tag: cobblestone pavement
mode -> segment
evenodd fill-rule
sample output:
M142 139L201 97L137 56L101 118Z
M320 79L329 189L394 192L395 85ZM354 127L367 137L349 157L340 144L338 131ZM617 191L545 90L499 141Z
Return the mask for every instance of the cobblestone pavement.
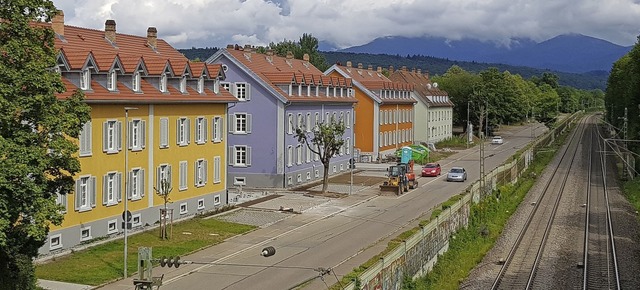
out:
M241 208L241 209L231 212L227 214L216 217L217 219L229 222L251 225L261 227L265 227L269 225L284 219L294 214L292 213L287 213L279 211L269 210L263 210L247 208Z

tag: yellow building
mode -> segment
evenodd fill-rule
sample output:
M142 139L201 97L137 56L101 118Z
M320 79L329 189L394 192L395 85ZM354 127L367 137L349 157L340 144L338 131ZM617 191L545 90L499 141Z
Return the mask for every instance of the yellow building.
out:
M68 90L58 97L64 98L81 89L91 109L91 120L84 125L78 141L81 170L74 178L76 182L75 191L65 196L59 194L58 202L66 207L64 223L60 226L52 227L46 244L40 250L41 254L64 250L95 238L119 234L123 231L122 216L126 204L132 215L132 229L139 229L158 223L161 218L159 209L164 206L163 198L157 194L163 179L171 188L169 208L173 210L173 220L217 208L227 203L225 175L226 151L224 127L228 103L237 101L228 91L220 88L220 80L225 79L221 66L188 61L183 55L157 36L156 28L148 27L146 38L116 33L115 21L107 19L104 31L64 25L64 15L59 15L50 23L57 36L55 43L59 51L56 68Z

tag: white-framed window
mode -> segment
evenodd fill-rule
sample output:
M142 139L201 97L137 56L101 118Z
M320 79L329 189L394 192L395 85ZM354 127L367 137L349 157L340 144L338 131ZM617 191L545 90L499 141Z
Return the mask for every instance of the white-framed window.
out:
M223 127L223 117L219 116L215 116L212 120L212 140L214 143L218 143L222 141L223 137L223 131L222 133Z
M233 94L233 92L231 92L230 87L230 83L228 82L220 82L220 86L226 90Z
M132 79L132 90L135 92L141 92L141 75L139 71L135 71L133 74Z
M296 164L300 165L301 163L302 165L302 158L303 160L302 152L302 148L301 144L298 144L296 147Z
M311 158L312 152L307 146L308 145L303 145L305 146L306 156L306 161L307 163L311 162Z
M163 183L166 184L167 188L171 188L172 182L172 166L169 164L160 164L156 169L156 191L160 191L163 190Z
M179 87L181 93L187 93L187 76L185 75L183 75L180 80Z
M306 116L306 130L307 132L311 132L311 131L313 127L311 123L311 113L307 113Z
M293 129L295 125L293 122L293 116L290 112L288 115L287 134L293 134L294 130Z
M141 168L133 168L129 173L129 177L128 184L129 188L128 197L131 200L137 200L141 199L144 195L145 185L145 173L144 175L145 170Z
M306 174L306 178L307 182L309 180L311 180L311 172L307 172Z
M232 184L237 185L244 185L242 186L246 185L246 178L244 177L234 177L234 183Z
M194 178L195 186L197 187L201 187L205 185L207 181L208 173L208 164L207 160L201 159L199 159L195 161L194 168Z
M49 248L50 250L54 250L59 249L63 247L62 240L62 236L61 234L57 234L49 237Z
M146 145L146 120L135 119L130 121L129 120L128 139L128 148L134 151L138 151L143 149Z
M332 167L332 173L336 173L337 171L337 166L335 165L333 166Z
M159 122L160 126L159 139L159 147L162 148L168 148L169 146L169 119L166 117L162 117Z
M344 164L340 164L339 167L340 171L343 171L344 169Z
M345 123L345 127L347 128L351 128L352 119L351 118L351 113L352 112L348 111L346 113Z
M196 144L205 144L207 140L207 131L208 133L207 119L204 117L197 117L196 119L195 134L195 139Z
M85 241L90 240L92 239L91 230L91 226L87 226L87 227L80 228L80 241Z
M111 70L108 72L107 81L107 89L110 91L116 91L117 89L117 74L115 70Z
M243 145L239 145L235 146L229 146L230 160L230 165L235 166L242 167L246 167L251 165L251 147Z
M166 73L162 73L160 77L159 88L160 92L164 93L168 92L167 87L168 78Z
M90 90L91 88L90 84L91 80L91 73L89 68L84 68L81 73L80 82L80 88L83 90Z
M115 120L108 120L103 123L103 152L108 154L117 153L121 148L122 140L121 142L122 136L122 122Z
M315 120L313 128L316 129L317 129L317 128L320 123L320 116L319 112L316 112L315 115Z
M204 93L204 76L200 76L198 80L197 86L197 90L200 94Z
M214 205L220 205L221 203L221 196L218 194L214 196L214 201L213 199Z
M338 155L342 156L344 153L344 142L342 147L341 145L338 151Z
M301 183L302 181L302 175L301 174L297 174L297 183Z
M197 204L197 210L201 210L205 209L205 203L204 199L198 199Z
M87 156L91 156L92 154L92 122L90 120L83 124L83 125L78 138L79 140L79 156L82 157Z
M180 214L184 214L188 213L188 204L186 203L181 203L179 207L179 212Z
M187 169L188 171L188 165L187 161L180 161L179 164L179 190L182 191L187 189L188 188L187 183L187 178L188 174Z
M118 232L117 221L117 219L112 219L114 220L109 220L107 223L107 234L113 234Z
M302 130L304 125L303 120L303 115L300 113L298 113L297 116L296 129L298 129Z
M346 154L348 155L351 154L351 141L349 136L348 138L346 138L345 146L346 150Z
M75 187L75 210L81 212L87 211L92 209L95 205L96 195L96 177L86 175L88 176L82 176L76 180Z
M316 178L320 177L319 176L319 170L316 169L314 172L315 179Z
M62 207L61 212L62 213L66 213L67 211L67 195L65 194L56 193L56 205L60 206Z
M234 133L238 133L243 134L251 133L251 122L252 116L251 114L243 113L236 113L235 115L234 113L235 124Z
M250 99L250 85L247 83L237 82L239 83L235 83L235 96L241 101L249 101Z
M133 228L142 226L142 224L141 213L137 213L132 215L131 226Z
M216 183L220 183L221 181L221 157L219 156L215 156L213 159L214 165L213 182Z
M327 112L326 111L325 116L324 124L329 124L330 122L330 114L331 113Z
M378 139L379 147L382 148L383 146L383 133L379 133L379 141Z
M182 146L187 146L190 142L190 119L185 117L182 117L177 119L177 145Z
M293 165L293 149L291 145L290 144L287 148L287 166L290 167Z
M287 185L291 185L293 184L292 177L293 176L288 176L287 179Z
M102 204L105 206L110 206L118 204L122 198L122 173L114 172L109 172L103 176L103 185L102 196L103 194Z

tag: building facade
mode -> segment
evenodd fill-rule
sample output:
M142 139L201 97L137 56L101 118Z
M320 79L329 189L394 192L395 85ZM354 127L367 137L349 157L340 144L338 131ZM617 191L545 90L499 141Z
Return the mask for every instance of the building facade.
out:
M57 97L66 98L77 90L85 93L85 101L91 108L91 120L84 124L78 140L81 171L74 176L76 184L73 193L58 196L58 203L65 207L63 225L51 227L47 243L39 250L42 255L70 248L93 239L123 233L122 217L126 203L131 214L132 230L156 224L163 218L178 219L216 208L227 204L226 187L226 162L225 123L228 103L237 101L230 93L219 86L225 75L220 65L190 62L180 53L164 41L157 38L157 29L148 27L146 38L116 33L116 21L106 20L104 31L64 25L64 14L53 19L51 26L56 34L55 45L59 51L56 70L60 75L67 90ZM172 217L159 215L165 201L157 194L164 184L170 191Z
M356 99L351 93L351 80L341 77L328 77L310 63L307 55L302 60L293 58L292 53L284 57L274 55L269 51L260 54L250 46L241 47L232 45L219 51L208 59L207 63L221 65L227 78L222 85L230 90L239 101L229 107L229 129L228 140L229 146L228 179L227 184L230 188L236 188L238 195L245 188L291 188L322 179L324 168L318 157L295 137L296 127L310 132L315 125L333 119L343 121L346 127L344 135L345 145L339 154L331 159L329 175L341 173L347 170L352 153L353 109Z
M382 74L382 69L373 70L372 65L366 69L360 64L354 68L349 60L345 66L334 64L324 74L331 76L345 77L353 79L354 94L358 102L355 108L355 146L359 153L361 162L369 162L379 160L393 154L396 150L404 146L413 144L414 138L414 129L413 120L415 115L414 106L416 102L414 98L412 85L402 82L394 82Z

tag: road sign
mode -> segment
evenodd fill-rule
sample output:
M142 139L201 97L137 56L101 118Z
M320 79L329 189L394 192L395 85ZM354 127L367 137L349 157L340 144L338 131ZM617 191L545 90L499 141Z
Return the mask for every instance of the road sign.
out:
M126 222L131 222L132 216L131 212L127 210L126 212L124 211L123 210L122 216L123 220L126 220Z

